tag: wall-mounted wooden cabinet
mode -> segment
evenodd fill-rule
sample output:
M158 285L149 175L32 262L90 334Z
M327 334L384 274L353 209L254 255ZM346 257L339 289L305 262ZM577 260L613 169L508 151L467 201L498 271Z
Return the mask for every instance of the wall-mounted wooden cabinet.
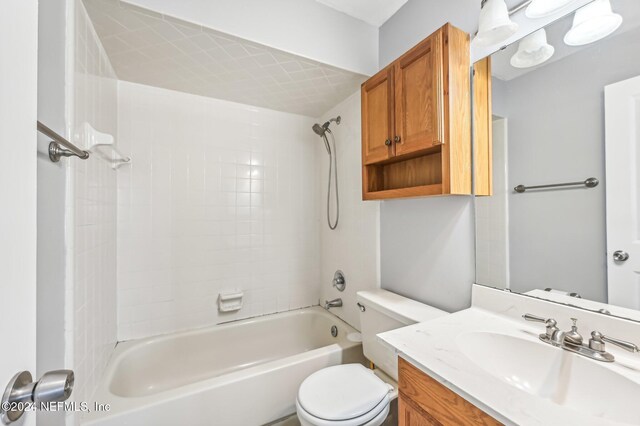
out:
M497 426L501 423L421 371L403 359L399 357L399 377L398 426L454 425Z
M362 144L363 200L453 194L471 194L471 146L469 36L461 30L447 24L368 80L362 86Z

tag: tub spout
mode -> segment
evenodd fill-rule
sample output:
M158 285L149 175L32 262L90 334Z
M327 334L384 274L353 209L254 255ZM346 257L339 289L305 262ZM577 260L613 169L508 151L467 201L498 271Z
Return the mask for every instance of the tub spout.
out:
M334 307L342 307L343 305L342 299L340 298L335 299L330 301L325 301L325 305L324 306L327 310Z

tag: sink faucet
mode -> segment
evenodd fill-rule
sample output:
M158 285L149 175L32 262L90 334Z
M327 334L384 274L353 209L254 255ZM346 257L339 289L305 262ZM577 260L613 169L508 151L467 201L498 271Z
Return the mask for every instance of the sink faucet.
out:
M342 299L341 298L337 298L329 301L325 301L325 303L324 308L328 310L329 309L335 307L342 307L343 305Z
M546 324L546 333L540 334L539 339L544 342L568 351L596 360L606 362L613 362L615 359L612 354L605 351L605 342L613 344L633 353L640 352L640 348L636 345L632 343L618 339L605 336L597 331L593 331L587 345L583 343L583 337L578 331L576 318L571 318L573 324L570 331L562 332L556 327L557 323L554 319L547 319L526 313L523 317L526 321L541 322Z

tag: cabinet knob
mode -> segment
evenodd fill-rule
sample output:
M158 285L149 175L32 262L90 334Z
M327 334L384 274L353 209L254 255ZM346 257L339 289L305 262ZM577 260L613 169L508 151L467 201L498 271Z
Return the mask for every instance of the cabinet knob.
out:
M388 139L385 141L385 145L387 146L391 146L392 142L390 139Z
M395 136L394 138L394 142L396 143L400 143L401 139L400 136Z

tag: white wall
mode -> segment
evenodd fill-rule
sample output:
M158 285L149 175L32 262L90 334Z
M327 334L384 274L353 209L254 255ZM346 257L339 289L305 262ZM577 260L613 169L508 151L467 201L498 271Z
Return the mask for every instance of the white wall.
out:
M291 53L351 71L367 75L371 75L377 71L378 63L378 28L323 5L313 0L240 0L196 0L186 1L164 0L128 0L129 3L214 29Z
M119 341L211 325L222 322L317 304L319 293L319 245L316 148L318 141L311 130L312 120L306 117L130 83L119 82L119 138L123 151L132 156L131 166L122 167L118 173L118 302ZM217 294L235 290L245 291L245 307L235 314L218 314Z
M0 147L4 156L0 174L0 199L2 203L0 210L0 268L2 275L0 282L0 293L2 297L0 304L0 329L3 341L0 353L0 381L2 388L19 371L28 370L34 373L36 365L36 182L37 166L36 161L37 73L37 0L10 0L3 2L0 17L0 97ZM34 413L27 413L20 424L30 426L36 423Z
M39 377L47 371L69 367L65 362L65 336L64 332L65 306L65 208L66 162L52 163L48 156L49 138L39 134L38 139L37 168L37 329L37 368L34 376ZM66 28L67 0L52 0L38 3L38 119L56 132L62 135L66 134L65 106L66 98L65 90L66 54ZM51 412L37 411L38 425L59 425L64 423L64 412Z
M474 224L473 201L472 197L453 196L408 200L383 201L381 208L381 281L382 287L449 311L462 309L470 305L471 287L475 277ZM480 4L479 0L410 0L380 28L380 65L384 67L418 42L449 21L454 25L468 32L475 31Z
M316 190L318 198L321 234L321 255L322 261L320 286L321 302L340 297L343 301L343 308L332 308L331 311L356 328L360 330L359 311L356 304L356 291L379 288L379 201L362 201L361 146L361 99L359 91L325 114L321 119L321 123L339 115L343 118L339 126L332 122L331 128L335 136L338 165L338 174L340 201L340 218L338 226L334 231L330 230L326 221L326 201L329 158L322 139L314 135L316 161L320 167L320 178ZM341 292L332 287L333 273L340 268L346 276L347 284L345 291Z
M66 303L74 309L66 309L67 363L75 370L76 380L73 396L75 401L90 401L116 340L116 174L99 155L93 154L87 161L72 157L64 162L68 163L67 210L67 244L68 250ZM117 135L117 83L114 73L80 0L75 0L70 6L72 10L69 33L68 70L67 81L69 109L69 124L71 140L79 146L86 147L85 141L76 132L84 122L88 122L99 131Z

